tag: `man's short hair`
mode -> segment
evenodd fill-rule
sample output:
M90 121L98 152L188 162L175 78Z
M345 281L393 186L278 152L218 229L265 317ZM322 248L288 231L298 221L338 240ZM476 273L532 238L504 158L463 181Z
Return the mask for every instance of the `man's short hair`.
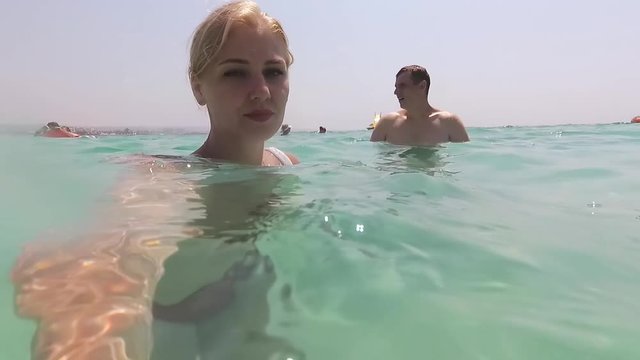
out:
M409 72L412 80L415 85L422 81L426 81L426 87L425 91L428 96L430 85L430 76L425 68L421 66L417 65L408 65L410 66L405 66L400 69L396 75L396 79L401 73Z

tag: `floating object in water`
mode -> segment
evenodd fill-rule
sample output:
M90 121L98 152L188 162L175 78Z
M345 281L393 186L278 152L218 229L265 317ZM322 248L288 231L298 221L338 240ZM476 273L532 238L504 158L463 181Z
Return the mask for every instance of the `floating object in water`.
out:
M381 115L380 113L376 113L372 122L367 126L367 130L373 130L377 124L381 117Z
M640 123L640 116L635 116L631 121L631 123Z

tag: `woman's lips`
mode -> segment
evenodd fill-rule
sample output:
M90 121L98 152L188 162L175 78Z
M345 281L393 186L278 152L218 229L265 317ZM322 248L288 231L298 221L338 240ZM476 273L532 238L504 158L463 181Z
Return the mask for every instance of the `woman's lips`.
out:
M247 113L245 113L244 116L247 117L252 120L258 122L265 122L269 120L274 114L275 113L269 110L257 110Z

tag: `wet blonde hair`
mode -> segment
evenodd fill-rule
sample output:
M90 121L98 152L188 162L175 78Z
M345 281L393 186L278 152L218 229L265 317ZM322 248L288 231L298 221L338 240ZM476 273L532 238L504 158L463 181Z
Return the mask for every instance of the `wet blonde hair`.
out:
M256 28L261 28L270 30L274 33L280 35L287 49L287 57L285 60L288 67L293 61L293 57L290 51L287 37L279 21L264 13L254 1L241 0L230 2L218 8L205 18L205 19L196 29L193 36L190 53L189 78L194 79L198 77L207 67L219 52L225 43L234 24L244 24Z

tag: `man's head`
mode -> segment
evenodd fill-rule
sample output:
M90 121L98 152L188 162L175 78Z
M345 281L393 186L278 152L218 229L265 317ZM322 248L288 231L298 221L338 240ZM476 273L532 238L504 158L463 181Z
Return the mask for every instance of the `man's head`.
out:
M430 77L425 68L417 65L409 65L400 69L396 75L395 91L394 92L402 106L408 102L414 102L414 100L427 99L430 86Z

